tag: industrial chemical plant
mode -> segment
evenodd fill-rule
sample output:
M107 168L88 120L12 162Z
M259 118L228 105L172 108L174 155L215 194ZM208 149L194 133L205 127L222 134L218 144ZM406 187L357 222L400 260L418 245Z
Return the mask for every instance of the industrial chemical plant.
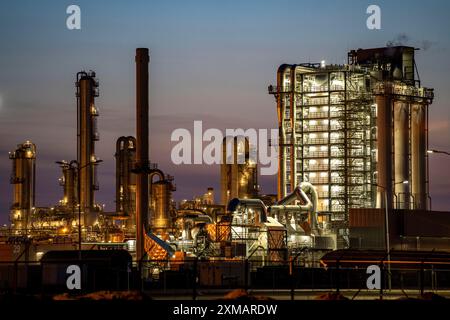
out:
M385 232L391 236L395 245L395 231L382 224L384 209L390 216L398 210L409 216L431 212L428 167L428 112L434 96L432 89L421 86L415 61L415 48L399 46L349 51L346 65L327 65L324 61L320 63L283 64L278 68L276 85L269 85L269 93L275 97L279 129L278 152L279 156L278 195L262 195L258 183L258 164L249 160L250 146L247 138L237 137L230 140L233 146L232 161L242 156L245 162L227 161L225 150L220 167L220 203L215 202L213 189L209 187L204 195L176 204L172 195L176 190L174 179L149 160L149 49L136 49L136 136L120 136L116 142L116 173L115 212L106 212L94 197L99 185L96 172L102 161L95 156L95 147L99 140L97 121L100 116L96 103L99 85L94 71L76 73L77 137L76 159L57 161L62 173L59 182L63 189L61 201L51 207L40 207L36 201L36 162L39 158L39 147L27 140L9 154L12 164L11 184L14 190L10 213L10 226L1 230L1 259L5 261L38 261L53 251L124 250L129 252L136 268L141 269L150 277L166 269L173 270L194 259L202 259L220 267L236 259L255 261L260 266L283 263L301 256L306 266L318 266L325 255L335 250L358 247L379 249L386 246ZM370 214L377 219L375 224L367 223ZM417 237L437 237L441 236L428 233ZM443 243L443 248L450 249L450 244Z

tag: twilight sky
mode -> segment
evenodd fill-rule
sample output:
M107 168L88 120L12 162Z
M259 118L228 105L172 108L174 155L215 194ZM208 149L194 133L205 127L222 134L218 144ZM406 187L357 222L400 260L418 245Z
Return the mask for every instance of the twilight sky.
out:
M97 144L97 156L105 161L99 167L100 190L97 194L97 202L106 204L107 211L114 210L115 166L114 158L115 142L120 135L135 135L135 69L134 56L136 47L150 47L150 158L165 172L175 176L177 187L175 199L191 198L211 185L219 192L219 168L215 166L189 165L176 166L170 162L170 133L177 128L193 129L193 120L202 120L204 128L276 128L276 112L274 98L267 94L267 85L275 82L276 68L283 63L320 62L343 64L350 49L380 47L392 40L420 48L416 60L423 86L435 88L436 99L430 110L430 147L450 151L450 76L448 59L450 52L450 2L444 1L235 1L17 1L0 2L0 223L7 223L12 187L9 183L11 164L7 154L18 144L28 139L37 144L37 206L51 206L63 196L57 180L61 172L54 162L61 159L70 160L76 158L76 105L74 84L76 72L83 70L96 70L100 85L100 95L98 99L100 140ZM431 194L433 198L433 210L450 210L450 157L433 155L430 162ZM382 15L381 30L367 30L366 25L366 8L371 4L380 5ZM81 7L81 30L67 30L66 25L66 7L74 3ZM260 180L264 193L275 193L277 176L264 177Z

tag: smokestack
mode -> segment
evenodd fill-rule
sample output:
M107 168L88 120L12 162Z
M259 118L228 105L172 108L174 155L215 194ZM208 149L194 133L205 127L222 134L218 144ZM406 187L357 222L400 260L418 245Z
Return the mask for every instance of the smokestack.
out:
M148 220L148 196L149 192L148 188L148 176L147 174L149 167L148 136L149 136L148 121L149 106L148 105L148 91L149 83L148 75L149 53L148 48L137 48L135 60L136 62L136 148L136 169L137 173L136 186L136 258L139 260L143 258L145 253L144 242L144 234L147 230Z

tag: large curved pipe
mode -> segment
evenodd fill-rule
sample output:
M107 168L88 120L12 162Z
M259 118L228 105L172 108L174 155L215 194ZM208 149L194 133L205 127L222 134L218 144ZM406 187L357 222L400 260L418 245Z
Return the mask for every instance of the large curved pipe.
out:
M153 177L156 175L158 175L159 179L159 181L163 181L165 180L165 176L163 172L161 170L157 169L152 169L150 173L149 172L149 177L150 183L153 183Z
M294 212L298 213L307 212L309 221L311 225L311 229L313 233L317 233L319 228L318 226L317 215L318 198L317 191L311 183L307 182L303 182L295 188L293 192L284 198L280 200L277 204L270 207L270 212L273 214L277 213L280 214L286 214L289 212ZM293 204L295 200L300 200L305 203L300 205ZM306 193L310 194L309 198Z

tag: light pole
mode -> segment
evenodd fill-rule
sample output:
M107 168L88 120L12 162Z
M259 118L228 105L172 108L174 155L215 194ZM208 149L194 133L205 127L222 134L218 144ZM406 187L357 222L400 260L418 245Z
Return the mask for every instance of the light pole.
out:
M390 245L389 224L389 215L388 198L387 191L386 187L376 184L373 185L375 186L383 189L384 193L385 203L385 231L386 251L387 255L388 271L388 279L389 289L391 289L390 260ZM409 180L405 180L400 182L394 183L394 187L398 184L409 184Z
M395 186L399 184L401 184L408 185L409 183L409 181L408 180L404 180L399 182L394 183L394 193L395 191ZM396 194L394 194L396 198L396 209L399 209L397 208L398 204L397 198ZM399 193L400 196L403 193Z
M78 199L78 244L79 258L81 261L82 242L82 238L81 217L81 187L80 183L81 177L81 170L93 164L93 165L97 165L99 163L103 162L103 160L98 159L89 162L83 166L80 167L78 161L74 161L77 165L77 179Z

